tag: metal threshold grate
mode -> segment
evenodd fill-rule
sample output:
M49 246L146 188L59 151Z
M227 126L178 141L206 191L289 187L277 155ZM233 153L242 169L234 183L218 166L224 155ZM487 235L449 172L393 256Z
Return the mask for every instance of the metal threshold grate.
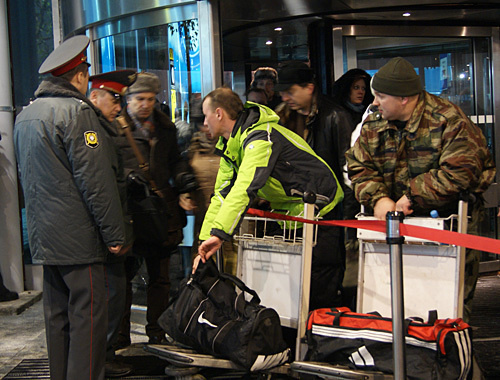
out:
M4 380L31 380L50 379L48 360L49 359L44 358L40 359L25 359L23 360L2 379ZM120 377L124 380L168 380L166 375L159 375L152 376L140 375L138 376L134 376Z

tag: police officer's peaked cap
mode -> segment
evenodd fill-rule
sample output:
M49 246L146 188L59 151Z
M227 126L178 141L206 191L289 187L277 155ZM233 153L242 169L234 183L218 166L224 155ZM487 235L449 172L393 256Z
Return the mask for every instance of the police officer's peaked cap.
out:
M88 37L82 35L78 35L70 38L65 41L54 50L49 55L42 64L39 69L39 74L45 74L50 73L54 76L60 76L74 68L83 62L87 63L90 66L87 62L87 58L85 54L85 51L90 41Z
M89 81L91 81L91 89L99 89L106 90L112 93L121 96L125 95L128 86L132 85L136 79L136 70L118 70L105 73L94 75L89 78Z

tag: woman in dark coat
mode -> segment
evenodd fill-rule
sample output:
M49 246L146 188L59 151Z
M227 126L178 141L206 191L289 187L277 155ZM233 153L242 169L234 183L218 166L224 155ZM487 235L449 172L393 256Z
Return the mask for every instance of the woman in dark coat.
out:
M370 84L371 76L362 69L355 68L348 71L335 82L333 86L333 98L335 102L343 107L348 111L352 118L355 127L361 120L363 114L367 107L372 103L373 99L370 89Z
M354 128L362 121L363 114L374 98L370 90L370 86L371 76L362 69L355 68L348 71L335 82L333 86L333 98L335 102L341 106L348 112L352 119ZM345 236L346 262L346 269L343 284L343 305L355 310L356 306L357 278L358 266L358 253L359 247L356 235L356 229L347 228ZM353 194L352 189L349 188L345 190L344 206L344 219L354 219L356 215L360 210L360 206Z

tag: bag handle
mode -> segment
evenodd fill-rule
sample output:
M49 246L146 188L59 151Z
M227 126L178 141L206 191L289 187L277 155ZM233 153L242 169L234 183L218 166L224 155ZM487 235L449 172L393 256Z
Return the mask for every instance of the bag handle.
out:
M158 190L154 181L151 177L149 163L147 163L139 149L135 140L133 136L127 121L124 116L118 116L116 119L124 132L128 142L131 147L140 167L149 183L150 183L153 191Z
M332 326L335 326L340 327L340 317L344 315L346 313L351 311L349 308L345 307L340 307L336 308L332 308L330 312L327 313L330 314L334 316Z
M250 301L251 303L260 304L261 300L256 291L250 288L240 279L230 274L226 273L219 273L219 275L222 279L231 281L234 284L243 292L245 292L251 295L253 297Z

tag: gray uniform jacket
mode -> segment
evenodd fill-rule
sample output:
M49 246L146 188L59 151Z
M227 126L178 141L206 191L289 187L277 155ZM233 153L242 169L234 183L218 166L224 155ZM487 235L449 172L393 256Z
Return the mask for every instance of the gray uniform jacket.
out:
M48 265L72 265L102 262L107 252L107 246L123 245L125 237L122 210L116 180L118 167L116 156L112 150L110 137L102 128L96 113L97 109L66 80L59 78L49 78L41 83L34 95L38 98L20 113L16 120L14 132L14 144L25 198L29 241L34 263Z

